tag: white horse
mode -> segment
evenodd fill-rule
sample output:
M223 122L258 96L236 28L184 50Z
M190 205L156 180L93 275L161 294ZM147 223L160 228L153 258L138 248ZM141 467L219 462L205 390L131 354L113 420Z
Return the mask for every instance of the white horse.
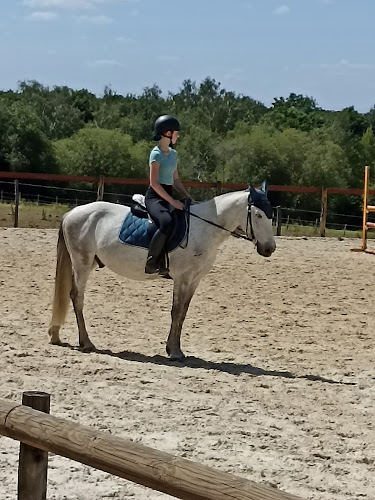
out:
M147 249L125 244L119 240L119 232L125 218L129 213L130 207L99 201L74 208L64 216L59 233L57 248L57 261L52 318L49 329L50 340L52 344L61 344L59 332L66 316L70 297L73 304L79 332L79 345L85 352L96 349L88 336L83 315L84 295L86 284L91 271L96 267L103 264L116 273L127 278L138 280L152 280L161 276L145 274L144 270L147 256ZM269 257L276 249L272 226L272 208L266 196L266 186L264 182L260 190L250 187L248 191L232 192L218 196L209 201L192 205L191 209L189 234L186 248L179 247L169 255L170 274L174 281L171 327L166 346L167 352L171 360L182 360L184 355L180 347L181 330L191 299L200 281L209 271L213 265L220 245L232 234L252 240L261 256Z

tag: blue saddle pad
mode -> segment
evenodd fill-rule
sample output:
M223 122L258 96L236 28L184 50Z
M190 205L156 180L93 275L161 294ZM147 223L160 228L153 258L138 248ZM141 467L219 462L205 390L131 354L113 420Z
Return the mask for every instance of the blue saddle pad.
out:
M122 224L119 234L119 238L122 243L143 248L148 248L152 238L157 229L156 225L148 219L138 217L129 212ZM170 252L180 246L186 237L187 231L187 213L183 211L177 211L177 221L175 230L172 236L167 243L167 250Z

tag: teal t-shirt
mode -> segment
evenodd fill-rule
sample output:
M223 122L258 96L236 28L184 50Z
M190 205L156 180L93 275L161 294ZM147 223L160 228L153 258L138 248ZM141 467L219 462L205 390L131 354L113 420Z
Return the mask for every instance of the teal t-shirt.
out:
M159 177L158 179L160 184L167 184L172 185L174 181L173 179L173 175L177 167L177 153L174 149L170 148L169 149L170 154L168 156L164 154L158 146L156 146L151 150L149 161L149 165L155 161L159 164Z

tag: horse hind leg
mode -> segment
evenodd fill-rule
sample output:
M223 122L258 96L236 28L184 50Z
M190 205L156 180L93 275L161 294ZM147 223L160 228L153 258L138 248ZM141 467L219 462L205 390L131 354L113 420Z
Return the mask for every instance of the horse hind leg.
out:
M91 271L95 265L94 261L93 264L89 266L86 265L82 266L73 266L73 274L72 287L70 295L72 301L77 323L79 334L79 344L81 349L85 352L89 352L95 350L95 347L89 338L87 331L83 314L84 298L84 294L87 282Z

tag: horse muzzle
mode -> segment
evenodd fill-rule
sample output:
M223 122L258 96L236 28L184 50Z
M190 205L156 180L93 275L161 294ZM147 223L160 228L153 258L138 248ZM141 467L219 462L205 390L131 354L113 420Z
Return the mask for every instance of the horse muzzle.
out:
M276 244L275 242L268 244L260 244L258 241L256 245L257 251L258 253L264 257L270 257L272 254L276 249Z

